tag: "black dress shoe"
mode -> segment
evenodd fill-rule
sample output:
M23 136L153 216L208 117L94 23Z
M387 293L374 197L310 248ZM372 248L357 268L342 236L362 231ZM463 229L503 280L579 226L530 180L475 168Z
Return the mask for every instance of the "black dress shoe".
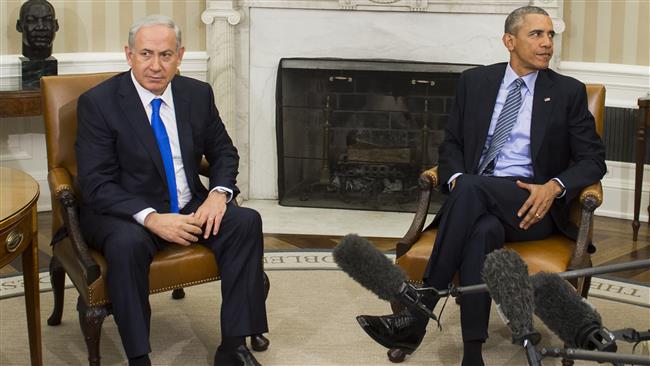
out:
M225 350L220 346L217 350L214 360L214 366L260 366L262 365L258 362L245 345L241 345L230 351Z
M411 354L420 344L426 332L426 327L429 319L414 316L409 310L403 310L401 313L382 316L374 316L362 315L357 317L358 322L366 333L374 340L383 346L390 349L400 349L407 354Z

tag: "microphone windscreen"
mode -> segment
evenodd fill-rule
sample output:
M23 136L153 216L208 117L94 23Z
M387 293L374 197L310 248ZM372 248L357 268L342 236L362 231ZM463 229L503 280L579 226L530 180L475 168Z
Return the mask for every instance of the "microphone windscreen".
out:
M400 268L396 266L381 252L374 247L369 241L354 234L347 234L333 250L333 257L338 266L354 280L382 299L388 301L394 300L398 296L400 287L403 282L407 280L405 272Z
M499 249L488 254L484 263L483 278L489 290L490 295L497 305L499 311L510 328L513 334L513 342L518 343L535 334L532 318L533 312L533 289L528 274L528 267L516 252L506 249ZM536 343L538 337L532 342Z
M571 347L575 347L593 349L584 338L594 329L602 328L602 321L600 316L576 291L569 283L556 274L540 272L531 277L534 289L535 313L545 324L550 330Z

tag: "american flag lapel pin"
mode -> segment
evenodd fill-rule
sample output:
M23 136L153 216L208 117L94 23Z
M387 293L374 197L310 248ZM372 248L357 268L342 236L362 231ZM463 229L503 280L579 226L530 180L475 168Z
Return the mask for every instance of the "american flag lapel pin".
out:
M551 99L550 97L545 97L544 100L544 102L548 102L552 100Z

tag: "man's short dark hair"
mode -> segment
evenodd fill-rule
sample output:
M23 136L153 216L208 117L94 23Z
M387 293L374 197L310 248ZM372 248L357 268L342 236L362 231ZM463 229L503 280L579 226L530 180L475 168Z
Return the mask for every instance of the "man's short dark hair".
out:
M548 16L550 15L543 9L539 7L535 6L525 6L514 10L508 16L505 21L504 28L504 32L509 34L516 35L525 15L530 14L538 14Z

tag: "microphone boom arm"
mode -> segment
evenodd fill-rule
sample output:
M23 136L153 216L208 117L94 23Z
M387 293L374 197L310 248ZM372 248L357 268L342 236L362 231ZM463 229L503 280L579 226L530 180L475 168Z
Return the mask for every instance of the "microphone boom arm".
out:
M609 352L590 351L570 348L565 349L557 348L543 348L539 351L542 357L549 357L562 358L576 360L596 361L600 363L607 362L615 364L650 365L650 357L646 356L627 354L621 354Z
M650 268L650 259L643 259L629 262L595 267L580 269L557 273L557 275L564 279L570 279L607 273L625 271L630 270ZM462 295L478 293L489 291L486 284L478 284L476 285L456 287L457 286L451 286L447 289L441 290L431 287L414 288L419 292L432 292L441 297L451 296L456 297Z

